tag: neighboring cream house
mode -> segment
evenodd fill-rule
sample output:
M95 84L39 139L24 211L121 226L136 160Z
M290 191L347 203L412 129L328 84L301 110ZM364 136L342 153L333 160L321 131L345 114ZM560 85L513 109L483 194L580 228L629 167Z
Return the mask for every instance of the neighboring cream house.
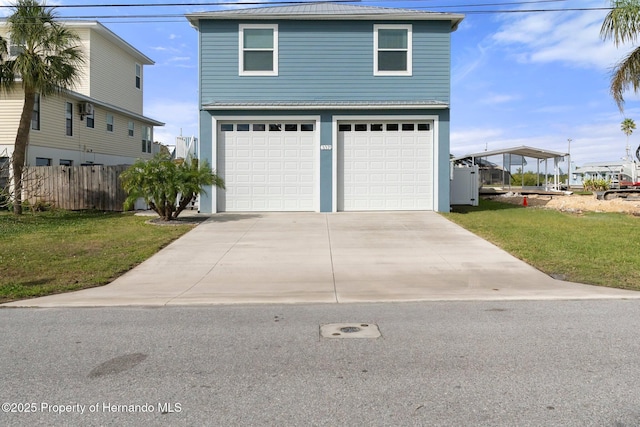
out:
M92 21L71 21L63 23L79 35L85 58L78 82L72 90L56 95L36 98L27 153L27 166L101 164L108 165L131 164L137 159L151 158L158 149L158 145L153 143L153 128L164 124L143 115L144 66L155 64L152 60L98 22ZM19 89L10 93L0 93L0 165L11 157L23 103L23 92ZM8 39L10 52L12 47L5 22L0 22L0 36Z

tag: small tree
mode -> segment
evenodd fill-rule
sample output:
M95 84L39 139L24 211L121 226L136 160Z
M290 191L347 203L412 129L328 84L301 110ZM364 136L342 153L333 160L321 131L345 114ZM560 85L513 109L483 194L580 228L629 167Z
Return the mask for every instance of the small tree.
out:
M6 41L0 42L0 89L9 92L21 89L25 95L15 140L15 145L12 157L12 166L14 189L14 213L18 215L22 213L22 188L23 172L26 162L26 155L36 94L46 97L71 88L80 77L80 67L85 60L81 49L79 36L56 21L56 15L53 8L46 7L37 0L18 0L12 8L13 12L7 19L7 27L12 44L20 47L18 54L6 59Z
M632 160L631 151L629 143L629 138L630 136L636 128L636 125L633 119L625 118L621 124L621 129L625 134L627 138L626 151L626 160Z
M128 195L124 207L126 211L132 208L137 200L141 198L165 221L176 219L179 215L197 195L204 192L203 187L207 185L214 185L219 188L225 188L223 179L217 176L206 162L199 164L198 159L172 160L166 153L159 153L152 159L147 161L139 160L121 174L122 185Z

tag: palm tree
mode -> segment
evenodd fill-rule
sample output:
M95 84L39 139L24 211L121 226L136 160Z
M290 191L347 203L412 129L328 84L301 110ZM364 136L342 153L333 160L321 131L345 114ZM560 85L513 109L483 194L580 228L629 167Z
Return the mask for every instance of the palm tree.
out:
M629 143L629 137L633 132L636 128L636 125L633 119L627 118L626 118L622 121L621 125L621 129L626 136L627 136L626 153L626 160L632 160L630 152L631 154Z
M48 8L34 0L18 0L12 9L13 13L7 19L9 37L12 45L20 46L20 51L14 56L0 62L0 88L6 92L22 89L24 93L24 102L17 132L12 160L13 178L15 198L14 203L14 214L22 214L22 177L25 164L32 115L36 94L45 97L71 88L79 76L78 66L84 61L79 44L79 37L57 22L53 8Z
M172 160L168 154L158 153L150 161L138 160L120 176L123 187L128 195L124 207L126 211L132 208L138 199L143 199L150 208L156 212L163 221L175 220L179 215L197 195L203 193L203 186L214 185L221 189L225 188L224 180L213 172L206 161L200 164L197 159L191 158L181 161Z
M605 18L602 25L600 35L605 40L611 39L617 48L620 44L629 43L635 43L640 35L640 0L611 0L611 5L612 9ZM624 92L631 88L637 93L640 89L640 47L636 47L622 60L614 66L611 81L610 92L621 111L624 109Z

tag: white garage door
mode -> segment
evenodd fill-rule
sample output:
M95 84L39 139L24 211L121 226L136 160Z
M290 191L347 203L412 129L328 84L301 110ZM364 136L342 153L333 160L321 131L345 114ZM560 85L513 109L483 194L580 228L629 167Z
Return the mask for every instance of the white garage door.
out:
M248 121L246 122L223 122L218 124L217 172L225 181L226 191L218 191L218 211L314 211L316 165L315 156L316 126L314 122L273 122Z
M338 210L345 211L388 210L433 210L433 121L395 122L340 122L338 141Z

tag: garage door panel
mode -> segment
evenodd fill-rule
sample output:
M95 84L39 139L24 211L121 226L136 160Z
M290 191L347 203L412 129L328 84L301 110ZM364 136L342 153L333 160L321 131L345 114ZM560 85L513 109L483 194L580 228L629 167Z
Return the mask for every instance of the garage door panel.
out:
M313 123L307 123L306 129L310 128L315 131L302 131L301 123L289 123L285 126L281 123L245 123L220 123L218 134L218 160L217 171L225 181L227 190L218 192L218 210L223 211L283 211L314 210L316 179L315 143L317 126Z
M355 124L350 127L351 131L340 131L338 143L338 210L421 210L432 209L432 168L433 134L429 131L423 131L424 126L419 127L416 123L404 123L400 121L390 125L383 123ZM356 128L368 130L356 132ZM398 130L384 131L389 128Z

